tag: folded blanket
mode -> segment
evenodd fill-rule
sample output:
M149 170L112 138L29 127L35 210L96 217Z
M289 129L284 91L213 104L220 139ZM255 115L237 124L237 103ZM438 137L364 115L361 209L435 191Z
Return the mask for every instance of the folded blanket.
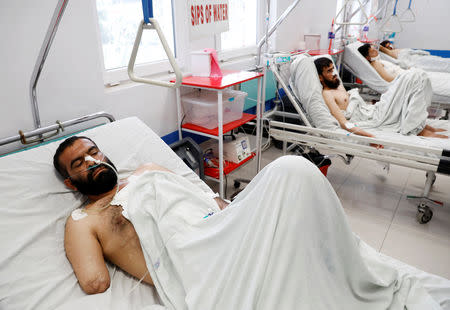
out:
M358 248L358 239L352 234L337 196L327 180L314 165L300 157L286 156L273 162L263 169L226 209L219 211L212 199L205 195L186 179L168 172L149 171L140 176L131 186L128 204L128 213L140 239L149 271L166 309L218 310L241 309L316 309L368 309L441 309L438 305L419 284L418 280L405 274L401 275L393 268L380 260L362 258Z
M421 132L425 125L428 114L427 107L431 104L432 90L430 81L425 72L418 69L411 69L402 72L393 82L386 93L381 96L380 101L373 105L368 104L364 101L356 90L349 91L350 97L349 104L344 114L352 123L356 123L358 127L370 129L371 128L389 128L395 132L399 132L405 135L416 135Z

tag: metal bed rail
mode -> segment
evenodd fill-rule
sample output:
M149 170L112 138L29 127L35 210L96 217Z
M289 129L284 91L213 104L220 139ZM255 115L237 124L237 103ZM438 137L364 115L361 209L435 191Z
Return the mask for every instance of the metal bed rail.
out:
M428 154L423 157L418 155L411 154L407 155L418 160L426 158L431 159L430 163L434 162L435 163L441 160L446 160L450 162L450 151L448 150L432 147L427 147L391 141L384 139L366 137L347 133L333 131L311 127L300 125L286 123L275 121L270 121L270 129L278 128L291 130L305 133L304 137L310 137L311 135L306 134L312 134L316 136L325 136L326 141L331 139L329 137L338 144L343 143L350 143L354 144L355 148L359 148L366 149L367 147L357 143L376 144L403 150L403 152L394 151L403 156L404 152L418 152ZM375 151L379 153L388 153L395 152L387 149L376 149L372 147L368 147L368 149L373 152ZM342 141L333 140L333 139L342 139Z
M19 141L24 145L42 142L46 139L53 137L65 130L65 128L96 119L101 118L107 118L110 122L114 122L115 120L114 116L108 113L104 112L98 112L91 114L87 115L77 118L62 122L56 120L56 124L51 125L32 130L27 132L23 132L19 129L19 134L6 138L0 139L0 146ZM38 136L38 138L33 140L26 140L34 136ZM43 134L51 132L53 133L45 137Z

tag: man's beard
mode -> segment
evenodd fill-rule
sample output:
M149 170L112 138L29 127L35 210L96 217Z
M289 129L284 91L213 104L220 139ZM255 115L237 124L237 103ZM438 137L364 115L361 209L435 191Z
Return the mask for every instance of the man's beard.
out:
M337 78L333 81L334 80L328 80L324 78L323 80L325 85L329 88L332 89L337 89L340 84L340 80L341 79Z
M113 189L117 184L117 176L114 170L106 165L101 164L95 168L88 170L87 179L85 180L75 179L71 178L72 184L76 187L79 192L85 195L99 195L107 192ZM98 173L98 174L94 180L93 173L99 169L104 169L104 170ZM115 167L109 159L105 158L106 162L115 168Z

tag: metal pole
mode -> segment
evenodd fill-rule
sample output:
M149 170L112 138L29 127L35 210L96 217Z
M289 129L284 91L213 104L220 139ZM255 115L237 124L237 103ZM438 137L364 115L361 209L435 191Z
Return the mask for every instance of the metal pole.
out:
M218 90L218 125L219 159L219 192L220 198L225 199L224 194L224 166L223 159L224 161L223 150L223 104L222 102L223 98L223 94L222 90Z
M290 5L276 21L273 26L269 29L267 30L266 28L266 33L264 37L259 41L257 46L258 48L256 65L259 66L260 64L262 46L266 41L267 43L267 38L271 36L273 33L278 27L287 17L298 4L301 0L297 0L292 4ZM268 1L268 8L270 5L270 1ZM268 24L268 19L267 21L267 26ZM268 16L265 18L269 18Z
M59 0L54 12L53 16L46 34L44 41L42 45L31 77L30 90L31 101L33 118L35 128L40 128L41 126L40 118L37 100L36 91L36 87L46 59L61 19L68 2L68 0Z

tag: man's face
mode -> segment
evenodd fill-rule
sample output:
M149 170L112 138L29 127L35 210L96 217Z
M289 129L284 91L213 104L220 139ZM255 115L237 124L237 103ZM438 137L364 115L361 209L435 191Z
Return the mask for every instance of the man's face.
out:
M340 81L336 74L335 73L335 69L333 64L331 63L328 67L324 68L323 67L322 73L319 77L320 81L328 87L328 88L335 89L340 85Z
M372 46L371 46L369 50L369 56L370 58L374 58L378 56L378 52L377 49Z
M392 44L389 42L385 44L385 48L392 50L393 48Z
M113 169L103 164L98 165L91 161L86 161L84 157L88 155L96 159L106 162L114 167L110 160L105 156L103 154L93 142L82 138L77 140L70 146L65 149L61 154L59 158L59 162L66 170L69 176L65 181L66 185L75 187L80 193L87 195L99 195L107 192L114 188L117 183L117 176Z

